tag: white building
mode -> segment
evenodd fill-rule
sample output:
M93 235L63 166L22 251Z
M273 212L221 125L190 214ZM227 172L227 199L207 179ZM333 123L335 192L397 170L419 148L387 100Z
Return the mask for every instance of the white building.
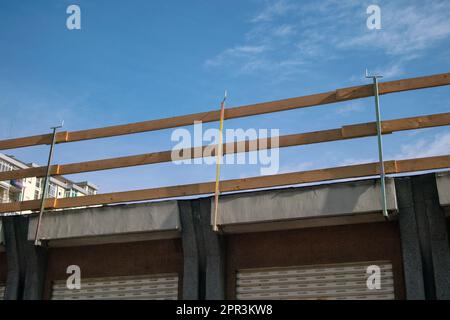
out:
M44 178L39 178L31 177L22 179L6 181L0 181L0 203L33 200L40 199L43 191ZM46 198L56 198L73 197L89 195L93 195L97 193L98 187L87 181L76 183L62 176L50 177L50 182L47 191ZM0 153L0 172L20 169L24 169L38 166L32 163L27 164L11 156Z

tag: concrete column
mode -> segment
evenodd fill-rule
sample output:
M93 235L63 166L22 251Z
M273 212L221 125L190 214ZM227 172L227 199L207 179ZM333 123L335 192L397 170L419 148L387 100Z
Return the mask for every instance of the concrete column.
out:
M23 273L22 265L20 261L20 254L18 249L17 240L17 230L16 232L17 224L16 222L18 217L14 216L6 216L2 218L2 222L4 233L5 249L6 253L7 265L7 275L5 292L4 299L7 300L19 300L22 294L23 288Z
M6 286L5 299L14 300L37 300L42 299L47 261L47 249L43 247L35 247L33 243L27 239L28 231L29 215L25 216L17 216L3 217L2 221L4 226L5 245L8 267L8 272Z
M225 299L225 279L224 238L219 234L213 232L211 224L211 198L202 199L187 201L178 201L182 230L183 252L184 256L183 299L214 300Z
M201 219L202 223L201 223L205 248L206 261L205 276L205 300L225 300L225 241L224 236L213 231L211 223L211 198L198 199Z
M25 277L23 299L26 300L43 300L43 295L47 267L48 255L48 250L45 246L38 247L34 246L33 242L27 240L25 247L25 254L27 262Z
M419 224L419 233L421 240L423 251L422 257L426 260L426 268L425 272L431 274L426 274L426 279L433 282L428 284L428 291L433 289L434 293L426 297L431 299L446 300L450 300L450 251L446 226L445 214L439 203L435 174L428 174L412 177L413 194L416 211L416 217Z
M186 300L199 300L199 283L200 279L199 262L199 258L195 226L191 201L178 201L179 212L180 216L182 237L183 256L184 260L183 279L183 289L182 298Z
M417 223L415 213L411 182L410 177L400 178L395 179L396 194L397 198L399 211L398 216L401 239L405 285L406 297L407 300L424 300L425 298L424 280L423 275L422 258Z

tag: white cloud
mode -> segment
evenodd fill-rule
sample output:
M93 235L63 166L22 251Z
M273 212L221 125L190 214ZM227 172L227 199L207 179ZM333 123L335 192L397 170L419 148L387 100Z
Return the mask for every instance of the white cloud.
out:
M377 68L379 69L375 69L375 74L382 75L384 79L393 78L400 76L404 74L404 71L400 64L395 64L383 69Z
M246 54L251 54L260 53L266 50L264 46L240 46L230 50L230 54L231 53L235 55Z
M349 158L345 159L336 166L346 166L362 164L377 162L379 160L372 158Z
M281 37L285 37L291 35L295 33L294 28L292 25L287 25L285 24L275 28L273 31L273 35L276 36Z
M402 59L399 59L398 63L391 64L390 66L384 67L378 67L373 70L368 70L369 74L379 75L383 77L384 80L390 79L397 78L405 74L405 71L402 65L403 65ZM361 83L371 81L367 79L365 75L361 73L361 74L350 77L349 81L353 83L354 82Z
M445 133L437 134L430 138L422 138L418 140L413 143L403 145L399 154L394 159L407 159L414 158L427 157L450 154L450 132Z
M312 69L318 64L350 54L349 51L360 50L364 53L369 51L381 58L373 61L384 60L385 66L377 68L372 65L366 65L374 72L380 73L387 79L402 76L410 61L421 57L428 49L450 37L450 19L446 16L450 9L450 1L446 0L429 1L425 7L420 1L400 0L394 2L380 1L382 21L382 30L369 30L366 26L367 13L366 9L371 1L343 0L333 0L301 2L286 0L263 1L264 7L250 20L249 29L238 45L224 50L204 63L209 67L232 66L234 74L266 71L271 71L271 79L288 79L306 72L306 66ZM364 77L358 77L352 80L365 81ZM253 50L242 50L247 47Z
M395 2L381 6L382 30L375 31L365 28L356 36L347 40L341 38L337 46L341 48L351 48L355 47L376 48L380 49L390 55L412 55L417 56L419 52L428 48L437 42L450 36L450 20L447 15L450 11L450 2L446 1L431 1L424 5L423 3L411 5L406 2Z
M256 57L260 54L267 50L267 47L262 45L254 46L247 45L245 46L238 46L231 48L225 50L212 59L208 59L205 63L206 66L218 66L223 65L229 63L238 59L246 59L248 64L257 63Z
M341 107L336 110L335 112L337 115L341 115L345 116L350 115L353 113L360 112L364 111L364 105L359 101L352 101Z
M282 173L296 172L301 171L305 171L310 170L314 167L314 163L312 162L303 162L299 163L282 165L279 171L280 175Z
M285 14L290 10L291 10L295 9L295 5L294 5L287 1L283 0L277 0L276 2L270 3L261 11L255 16L251 19L251 22L256 23L261 22L265 22L273 20L276 17L281 16Z

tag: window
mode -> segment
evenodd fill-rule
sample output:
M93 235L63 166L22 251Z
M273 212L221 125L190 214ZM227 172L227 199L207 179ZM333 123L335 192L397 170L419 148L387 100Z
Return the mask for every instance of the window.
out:
M36 187L39 188L41 187L41 180L43 179L39 178L36 178Z
M15 168L10 164L4 161L0 161L0 172L11 171Z
M35 200L39 199L39 194L40 194L39 190L35 190L34 197Z
M77 197L77 191L73 189L72 189L65 191L65 197Z
M50 183L48 187L48 189L47 196L51 198L55 198L56 196L56 186L54 184Z

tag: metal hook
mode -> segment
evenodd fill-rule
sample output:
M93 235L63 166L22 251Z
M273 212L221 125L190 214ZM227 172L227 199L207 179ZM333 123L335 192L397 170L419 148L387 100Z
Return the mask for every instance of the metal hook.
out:
M374 74L373 75L369 75L368 70L366 67L365 72L365 78L369 78L374 79L374 78L379 79L384 77L382 75L378 75Z

